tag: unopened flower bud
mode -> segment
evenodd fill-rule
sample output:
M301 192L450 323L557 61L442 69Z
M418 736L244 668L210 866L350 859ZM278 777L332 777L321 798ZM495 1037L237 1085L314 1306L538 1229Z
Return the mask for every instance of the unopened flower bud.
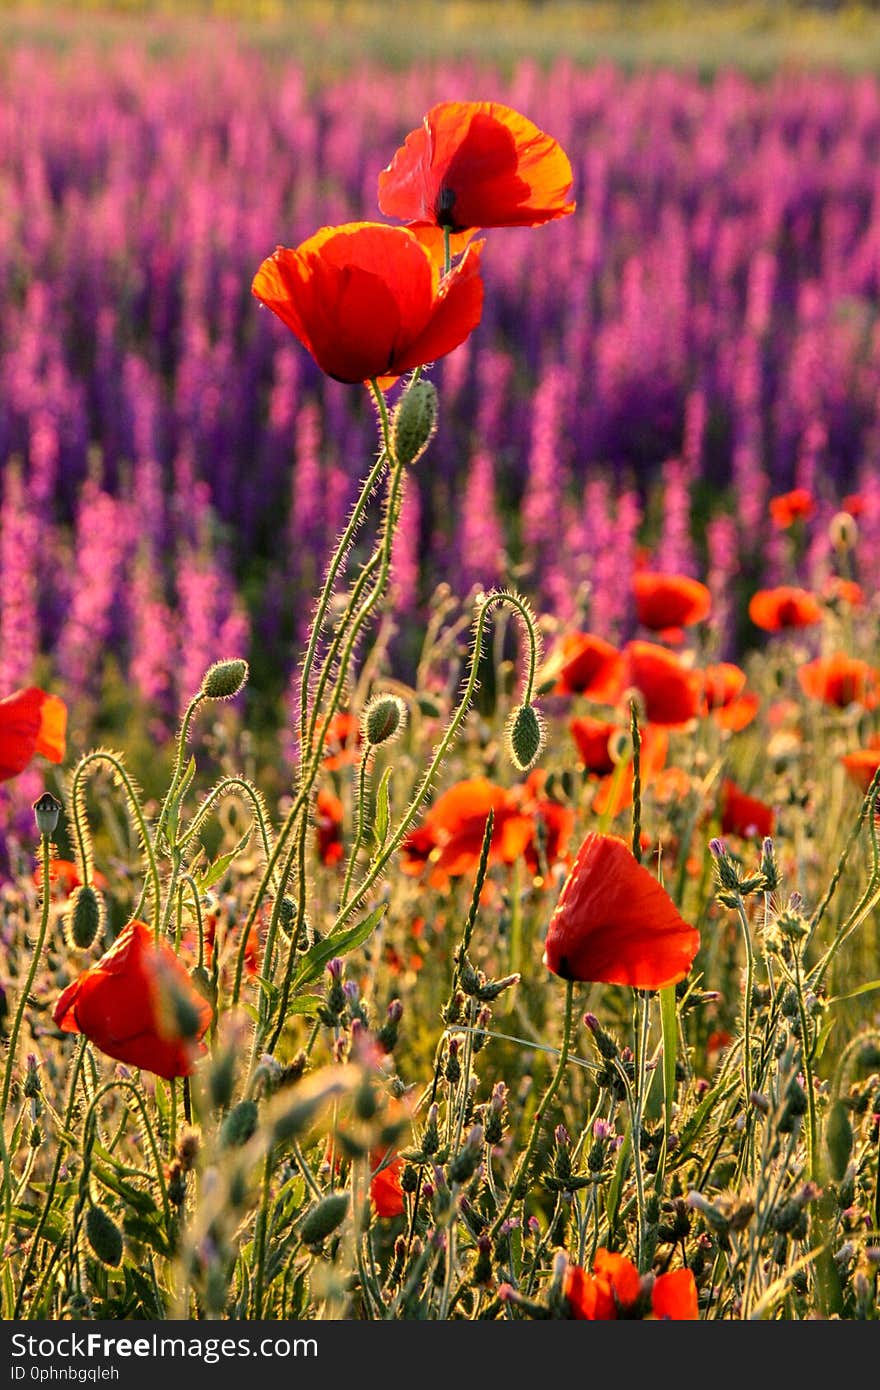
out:
M521 772L526 772L533 766L543 747L545 736L542 720L535 708L529 704L523 704L512 711L507 727L507 740L512 763Z
M406 725L407 709L403 700L397 695L385 693L375 697L365 708L362 718L362 732L365 743L372 746L384 744L400 736Z
M404 465L414 464L426 450L437 427L438 401L436 389L430 381L420 380L411 384L395 408L392 420L393 451L398 462Z
M104 915L103 899L91 884L84 884L75 889L70 899L65 922L65 934L69 945L74 949L85 950L92 945L102 926Z
M242 1147L253 1135L257 1127L258 1111L257 1104L252 1100L243 1100L231 1109L223 1121L220 1132L220 1143L222 1148Z
M349 1203L348 1193L333 1193L315 1204L306 1214L299 1227L299 1234L304 1245L311 1246L318 1246L339 1227L347 1215Z
M215 700L231 699L239 693L246 683L249 673L248 663L243 659L229 659L217 662L210 666L203 677L201 687L201 693L204 698Z

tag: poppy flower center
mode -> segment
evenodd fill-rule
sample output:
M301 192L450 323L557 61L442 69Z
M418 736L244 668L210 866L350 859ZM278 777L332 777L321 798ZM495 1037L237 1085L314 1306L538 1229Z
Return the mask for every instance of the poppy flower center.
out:
M451 214L456 200L456 195L453 189L446 185L442 185L437 196L434 210L438 225L452 230L456 229L454 220Z

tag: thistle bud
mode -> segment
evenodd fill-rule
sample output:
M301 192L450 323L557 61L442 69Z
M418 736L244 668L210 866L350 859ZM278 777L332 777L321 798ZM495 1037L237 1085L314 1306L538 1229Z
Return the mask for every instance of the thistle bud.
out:
M529 704L523 704L512 711L507 727L507 740L512 763L521 772L526 772L533 766L542 749L545 736L541 718L533 706Z
M123 1253L123 1238L120 1229L105 1211L98 1206L90 1205L86 1217L85 1226L87 1238L94 1253L101 1262L110 1267L118 1267L121 1262Z
M299 1227L299 1235L304 1245L311 1246L318 1246L340 1226L348 1212L349 1198L347 1193L334 1193L324 1198L313 1206L306 1214Z
M205 698L213 700L224 700L231 699L239 693L247 681L249 673L248 663L243 659L238 658L219 661L210 666L203 677L201 687L201 695Z
M65 923L65 935L70 946L75 949L86 950L92 945L102 925L104 914L103 899L90 884L84 884L75 890L71 897Z
M414 464L426 450L437 427L438 402L436 389L431 382L422 380L412 383L395 408L392 421L393 453L400 464L407 465Z
M48 838L52 836L56 830L60 813L63 805L50 792L44 792L33 804L34 812L38 831L42 837Z
M386 743L400 736L405 728L407 713L406 705L400 697L389 693L385 693L375 697L365 708L362 718L362 732L365 743L374 746Z

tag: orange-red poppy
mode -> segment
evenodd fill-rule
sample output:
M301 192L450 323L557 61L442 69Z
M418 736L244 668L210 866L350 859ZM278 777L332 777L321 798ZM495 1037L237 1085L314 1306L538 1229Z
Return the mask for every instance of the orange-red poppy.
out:
M609 983L654 990L684 979L699 948L699 933L682 919L670 897L654 876L635 859L625 842L617 837L590 832L585 839L565 883L549 925L545 945L544 962L551 971L564 979Z
M794 586L781 586L776 588L757 591L750 600L748 612L753 623L764 631L773 632L806 627L822 621L822 609L815 596L808 591Z
M344 710L332 715L324 740L323 766L328 770L336 770L347 765L356 763L359 759L362 740L362 732L360 722L355 716Z
M317 793L315 812L319 855L325 865L331 866L339 862L344 852L342 835L343 817L343 806L341 801L334 793L322 787Z
M518 801L521 811L531 819L532 833L523 851L526 865L534 876L543 872L545 865L552 868L556 864L568 861L567 847L574 827L574 814L572 809L543 794L546 770L536 768L521 786L514 789L512 794Z
M478 863L488 814L491 809L495 816L489 855L489 863L512 863L523 853L534 835L534 821L521 808L516 795L482 777L462 780L440 796L424 817L421 825L407 835L401 848L401 864L404 872L420 875L426 864L430 865L429 881L432 886L444 887L449 879L472 871Z
M399 1154L394 1156L384 1167L380 1167L387 1157L387 1151L376 1150L370 1156L371 1165L374 1171L370 1183L370 1196L376 1215L387 1220L404 1214L405 1204L401 1180L403 1160Z
M632 804L634 788L634 772L631 743L623 755L627 763L626 771L621 775L616 770L600 779L591 807L594 814L601 815L610 814L612 818ZM668 752L669 736L665 728L647 723L641 728L640 774L643 787L648 787L664 766Z
M206 999L195 989L186 970L166 941L155 943L150 928L143 922L131 921L100 960L81 974L60 994L52 1014L61 1031L83 1034L108 1056L169 1079L191 1074L200 1040L211 1024L212 1010Z
M703 584L688 576L640 570L633 575L632 583L638 621L644 626L658 632L688 627L708 617L712 604L710 590Z
M708 713L720 727L735 732L745 728L755 717L760 706L760 701L757 695L744 689L747 680L746 673L733 663L723 662L708 666L700 673L702 680L702 692L704 712Z
M808 519L815 512L815 502L811 493L806 488L797 488L786 493L771 498L769 504L770 515L775 527L780 530L789 529L796 521Z
M843 497L841 504L841 510L848 513L854 518L857 519L862 515L865 505L864 497L859 493L852 493Z
M58 858L51 858L49 864L49 877L52 894L59 899L68 898L82 882L76 862ZM91 876L91 885L98 889L107 889L107 880L99 870L93 870ZM38 866L34 871L32 877L34 884L39 888L42 884L42 868Z
M340 382L355 383L377 378L386 383L411 369L444 356L462 343L479 323L482 309L483 286L479 271L482 243L472 243L459 263L442 280L435 258L409 229L370 223L353 223L323 228L295 249L281 247L260 266L252 285L253 294L277 315L307 349L324 372Z
M571 164L558 142L517 112L496 102L446 101L432 107L379 176L378 201L383 214L411 223L443 228L457 234L475 228L539 225L573 212L575 205L569 198L572 182Z
M759 799L749 796L730 779L726 779L722 782L720 805L722 834L734 834L743 838L764 838L773 834L775 826L775 815L773 809Z
M572 1318L579 1320L616 1320L620 1315L632 1319L641 1303L648 1318L674 1320L696 1320L698 1316L697 1290L693 1274L690 1270L680 1269L642 1281L634 1264L625 1256L600 1248L596 1253L591 1274L579 1266L570 1266L566 1271L563 1288Z
M864 591L861 585L855 581L845 579L839 576L833 575L828 578L824 587L825 597L851 607L859 607L863 606L865 599Z
M607 774L613 772L615 760L611 752L611 740L617 738L622 732L620 725L611 721L602 720L589 716L582 716L571 719L569 726L569 730L575 742L580 760L588 772L599 774Z
M51 695L35 687L28 687L0 699L0 783L21 773L36 753L54 763L60 763L64 758L67 718L67 705L57 696Z
M880 765L880 744L859 749L842 756L841 760L849 777L862 792L866 793Z
M672 653L656 644L638 640L629 643L624 650L625 686L636 688L642 696L644 721L674 727L686 724L697 715L699 708L701 681L699 673L686 666Z
M808 697L842 709L853 703L860 704L867 708L873 708L877 701L878 671L861 659L850 657L844 653L837 653L831 656L819 658L800 667L797 673L802 690Z
M564 637L549 658L541 674L542 681L555 680L552 693L562 695L580 694L598 703L614 704L620 694L624 659L618 649L603 639L590 633L574 632Z

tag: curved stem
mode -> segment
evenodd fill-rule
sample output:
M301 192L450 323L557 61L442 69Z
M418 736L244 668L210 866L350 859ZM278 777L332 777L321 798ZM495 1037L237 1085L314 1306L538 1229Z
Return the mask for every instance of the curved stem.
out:
M105 763L110 766L123 789L137 824L143 851L147 858L148 876L152 886L153 905L152 910L154 935L158 941L160 926L161 893L159 873L154 847L140 802L128 773L120 759L107 751L97 750L86 755L81 759L74 772L71 784L71 813L84 882L87 881L87 869L92 857L87 845L84 823L85 809L82 799L81 781L88 769L95 764Z
M42 957L48 928L50 905L50 880L49 869L50 841L48 835L42 834L41 841L42 873L41 878L42 904L40 924L36 944L32 954L25 982L20 994L9 1038L0 1106L0 1124L4 1120L7 1110L13 1073L16 1065L19 1036L27 1004Z

